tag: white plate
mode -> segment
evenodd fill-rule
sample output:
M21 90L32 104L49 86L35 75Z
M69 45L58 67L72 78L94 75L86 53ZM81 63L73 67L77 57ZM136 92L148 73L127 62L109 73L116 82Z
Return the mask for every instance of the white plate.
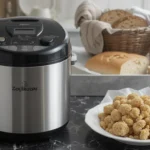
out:
M109 104L113 104L109 102L110 103L101 104L93 108L88 111L85 117L85 121L88 126L93 130L98 133L106 137L111 138L120 142L131 145L143 146L150 145L150 140L137 140L128 138L120 137L115 136L109 133L100 127L100 122L98 116L99 113L103 112L104 105L105 106Z

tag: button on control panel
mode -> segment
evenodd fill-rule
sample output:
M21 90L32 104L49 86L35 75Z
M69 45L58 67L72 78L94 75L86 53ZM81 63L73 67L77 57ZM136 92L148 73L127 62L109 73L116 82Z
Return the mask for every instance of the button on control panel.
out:
M41 38L40 41L41 45L48 46L54 41L54 38L51 36L45 36Z
M49 36L44 36L41 38L40 39L40 44L44 46L54 46L54 42L60 37L55 35L51 35Z

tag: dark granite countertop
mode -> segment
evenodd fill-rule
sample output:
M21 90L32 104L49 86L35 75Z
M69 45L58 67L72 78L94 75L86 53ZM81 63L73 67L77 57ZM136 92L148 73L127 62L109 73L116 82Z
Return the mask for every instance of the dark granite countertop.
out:
M149 150L150 148L150 147L141 147L126 145L108 138L102 136L98 134L93 131L85 124L84 119L85 114L88 110L89 109L97 105L102 99L102 97L71 97L71 118L69 123L65 129L58 133L51 136L48 141L43 141L31 143L14 144L8 143L4 143L0 142L0 150Z

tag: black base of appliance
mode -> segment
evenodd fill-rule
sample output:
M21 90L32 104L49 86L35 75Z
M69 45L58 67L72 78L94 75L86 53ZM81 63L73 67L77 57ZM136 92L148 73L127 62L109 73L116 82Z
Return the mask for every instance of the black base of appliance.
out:
M16 134L12 133L0 132L0 141L3 142L11 142L9 143L13 142L17 143L24 142L33 142L37 141L46 140L50 138L50 136L54 135L55 133L55 135L60 133L60 131L64 129L67 126L68 122L66 124L61 127L57 129L46 132L41 133L29 134Z

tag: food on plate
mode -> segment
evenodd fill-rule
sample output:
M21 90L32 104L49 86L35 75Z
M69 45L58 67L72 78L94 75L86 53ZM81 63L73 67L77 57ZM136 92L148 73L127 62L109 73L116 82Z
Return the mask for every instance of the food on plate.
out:
M149 135L150 135L149 130L150 129L145 128L147 129L143 129L140 134L140 138L141 140L145 140L148 139Z
M120 114L119 110L115 109L111 112L111 117L112 121L119 121L121 118L121 112Z
M148 101L150 104L150 96L144 95L145 96L141 96L135 93L132 93L125 97L126 96L118 96L114 98L113 103L113 104L106 105L104 108L104 112L99 114L98 115L98 116L100 120L100 126L105 130L110 133L114 135L123 137L127 137L135 139L145 140L150 139L150 105L147 105ZM120 104L123 99L124 103Z
M132 108L130 104L121 104L118 110L119 110L119 111L122 115L126 115L130 113L128 112L130 112Z
M133 108L132 108L129 114L133 119L135 118L136 119L140 114L140 109L135 107Z
M139 134L140 134L141 130L146 126L146 124L145 120L141 120L137 121L137 122L133 124L133 130L136 135Z
M105 52L100 54L99 54L89 59L86 64L85 67L90 70L101 74L113 74L130 75L141 74L145 74L147 73L147 69L149 64L149 61L147 57L141 55L129 53L121 52Z
M115 135L122 136L126 136L129 132L129 127L125 122L121 121L122 122L118 122L114 123L112 129L114 130L112 130Z
M147 21L144 19L140 17L136 16L129 16L122 18L115 22L112 26L113 28L124 29L129 29L141 27L147 27L148 25Z
M114 109L113 105L109 105L104 108L104 113L107 114L111 114L112 110Z
M121 18L128 17L126 16L131 16L132 14L124 10L118 9L114 10L111 10L102 14L100 17L100 21L103 21L111 24L112 25L118 20Z

